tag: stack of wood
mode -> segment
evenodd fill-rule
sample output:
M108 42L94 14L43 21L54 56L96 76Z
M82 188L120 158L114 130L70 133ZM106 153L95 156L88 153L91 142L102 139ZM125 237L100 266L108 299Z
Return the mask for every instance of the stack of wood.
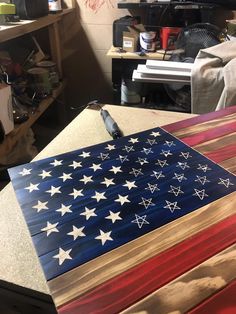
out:
M190 84L191 78L191 71L193 67L193 63L189 63L169 61L147 60L146 65L138 65L137 71L134 69L132 79L135 81L147 82L152 83L179 83Z

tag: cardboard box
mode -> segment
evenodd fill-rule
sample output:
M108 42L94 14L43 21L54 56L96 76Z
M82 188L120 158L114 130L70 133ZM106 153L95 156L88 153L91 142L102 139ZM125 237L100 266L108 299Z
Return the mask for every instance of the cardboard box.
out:
M14 128L13 111L12 104L12 100L11 87L8 85L0 83L0 120L4 130L5 134L7 134L11 132Z
M139 36L140 32L144 30L144 26L142 24L138 24L131 27L130 26L128 27L129 31L130 32L123 32L123 49L128 52L135 52L138 50Z

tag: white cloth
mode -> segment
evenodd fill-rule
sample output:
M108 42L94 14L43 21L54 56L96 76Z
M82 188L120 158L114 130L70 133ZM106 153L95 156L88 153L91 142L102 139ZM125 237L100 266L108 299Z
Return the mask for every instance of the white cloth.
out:
M206 49L200 50L195 60L191 76L191 112L200 114L217 110L224 108L227 106L236 105L236 41L228 41Z

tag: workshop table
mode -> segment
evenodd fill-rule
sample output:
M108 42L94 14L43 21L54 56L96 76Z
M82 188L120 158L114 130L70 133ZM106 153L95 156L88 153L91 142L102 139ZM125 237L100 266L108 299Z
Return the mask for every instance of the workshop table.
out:
M0 194L1 207L0 228L2 258L0 271L1 287L1 295L7 295L12 291L18 293L18 300L12 296L18 308L25 313L53 313L51 294L60 313L113 313L126 309L127 313L146 311L148 313L167 313L177 311L182 312L187 311L208 298L204 306L210 312L218 306L219 300L224 299L224 307L233 306L234 298L229 297L235 292L234 282L236 265L235 234L235 220L234 213L236 206L235 194L232 194L213 204L199 210L193 214L182 217L172 224L157 238L150 236L140 249L132 252L132 242L127 244L123 256L114 256L107 267L103 256L99 257L96 265L91 269L86 269L86 264L81 266L80 275L71 272L65 283L54 281L49 289L39 263L11 184L9 184ZM125 135L168 124L165 129L232 172L236 172L235 121L236 107L230 107L226 110L195 117L189 120L184 120L194 115L154 110L139 109L107 105L106 107L117 122ZM105 129L98 110L92 108L85 110L66 127L36 158L40 159L110 140L110 138ZM191 277L190 285L186 284ZM133 276L138 273L138 278ZM23 302L28 302L30 307ZM183 120L183 122L171 123Z

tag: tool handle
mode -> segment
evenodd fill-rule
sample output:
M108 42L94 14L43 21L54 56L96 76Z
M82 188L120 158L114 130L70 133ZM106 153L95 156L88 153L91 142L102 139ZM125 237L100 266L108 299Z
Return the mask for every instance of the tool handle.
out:
M113 138L114 139L120 138L122 135L120 130L117 124L112 118L107 110L101 109L101 115L104 121L106 128L108 132Z

